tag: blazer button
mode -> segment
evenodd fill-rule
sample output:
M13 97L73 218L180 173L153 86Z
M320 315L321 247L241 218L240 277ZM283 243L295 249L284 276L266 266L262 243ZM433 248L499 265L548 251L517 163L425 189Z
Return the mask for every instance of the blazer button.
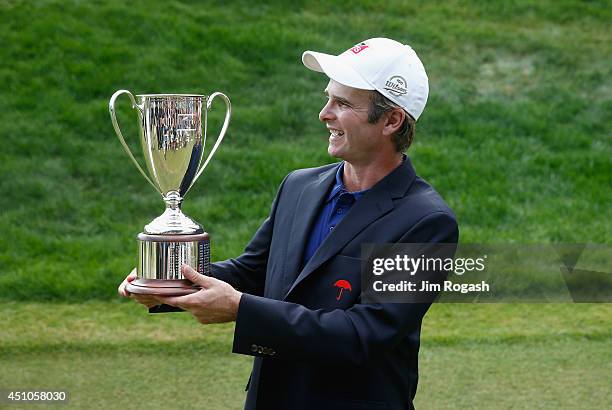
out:
M274 353L276 353L274 349L270 349L269 355L270 354L272 356L276 354Z
M252 352L257 352L258 348L259 347L255 344L252 344L250 349L251 349Z
M258 346L257 351L258 353L262 354L263 352L263 348L262 346Z

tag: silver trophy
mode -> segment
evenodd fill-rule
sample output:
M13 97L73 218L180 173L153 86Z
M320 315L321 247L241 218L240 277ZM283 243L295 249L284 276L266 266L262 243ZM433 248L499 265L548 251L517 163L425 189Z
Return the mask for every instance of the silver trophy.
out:
M200 224L192 220L181 211L181 204L186 194L202 173L215 153L226 132L231 114L231 105L227 96L217 91L209 96L201 95L163 94L134 95L126 90L119 90L113 94L109 102L109 110L113 126L123 147L132 161L143 176L161 195L166 204L166 211L144 227L144 231L138 234L139 250L137 277L126 289L130 292L140 294L165 295L183 295L195 292L199 289L181 275L180 267L185 263L202 274L210 274L210 243L209 236ZM115 101L122 94L127 94L139 116L140 140L148 173L143 170L128 147L117 123L115 111ZM221 97L226 103L226 115L219 135L212 149L203 162L206 138L207 114L215 97ZM204 122L202 127L202 114Z

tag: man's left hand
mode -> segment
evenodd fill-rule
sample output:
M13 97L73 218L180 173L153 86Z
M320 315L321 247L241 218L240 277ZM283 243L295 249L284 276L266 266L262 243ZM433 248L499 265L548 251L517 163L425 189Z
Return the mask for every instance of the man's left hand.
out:
M234 321L236 320L239 303L242 293L235 290L232 286L227 283L212 277L200 274L187 265L183 265L180 270L184 277L202 288L199 292L184 296L166 297L158 296L154 297L161 303L177 307L190 312L201 324L220 323Z

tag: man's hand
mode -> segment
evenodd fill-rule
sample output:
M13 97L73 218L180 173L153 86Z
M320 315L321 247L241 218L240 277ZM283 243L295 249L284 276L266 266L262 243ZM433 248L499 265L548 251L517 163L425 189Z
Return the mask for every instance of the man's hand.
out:
M157 304L161 303L178 307L190 312L200 323L204 324L230 322L236 319L239 304L242 293L237 291L230 285L222 281L209 276L202 275L197 272L187 265L182 265L181 270L184 277L202 288L199 292L184 296L168 297L156 296Z
M127 291L126 288L127 284L131 282L137 278L136 272L136 268L134 268L119 286L118 291L119 295L124 297L128 297L144 305L148 308L158 305L159 303L154 296L133 294Z

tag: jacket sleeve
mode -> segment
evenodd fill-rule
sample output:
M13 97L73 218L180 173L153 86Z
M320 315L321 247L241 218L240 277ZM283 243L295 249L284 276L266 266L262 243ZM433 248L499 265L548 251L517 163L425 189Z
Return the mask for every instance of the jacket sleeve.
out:
M236 289L240 291L255 295L262 295L264 287L270 246L277 205L285 183L290 174L285 177L281 184L271 207L271 212L256 232L241 255L237 257L218 262L212 264L211 276L224 281L228 283Z
M291 360L310 361L325 361L332 360L336 363L342 362L359 365L373 359L378 354L392 348L404 337L418 326L431 303L394 303L356 304L346 310L312 310L298 304L251 295L243 294L239 307L234 336L233 352L245 354ZM455 217L445 212L436 212L425 217L412 227L398 242L427 243L458 243L458 229Z

